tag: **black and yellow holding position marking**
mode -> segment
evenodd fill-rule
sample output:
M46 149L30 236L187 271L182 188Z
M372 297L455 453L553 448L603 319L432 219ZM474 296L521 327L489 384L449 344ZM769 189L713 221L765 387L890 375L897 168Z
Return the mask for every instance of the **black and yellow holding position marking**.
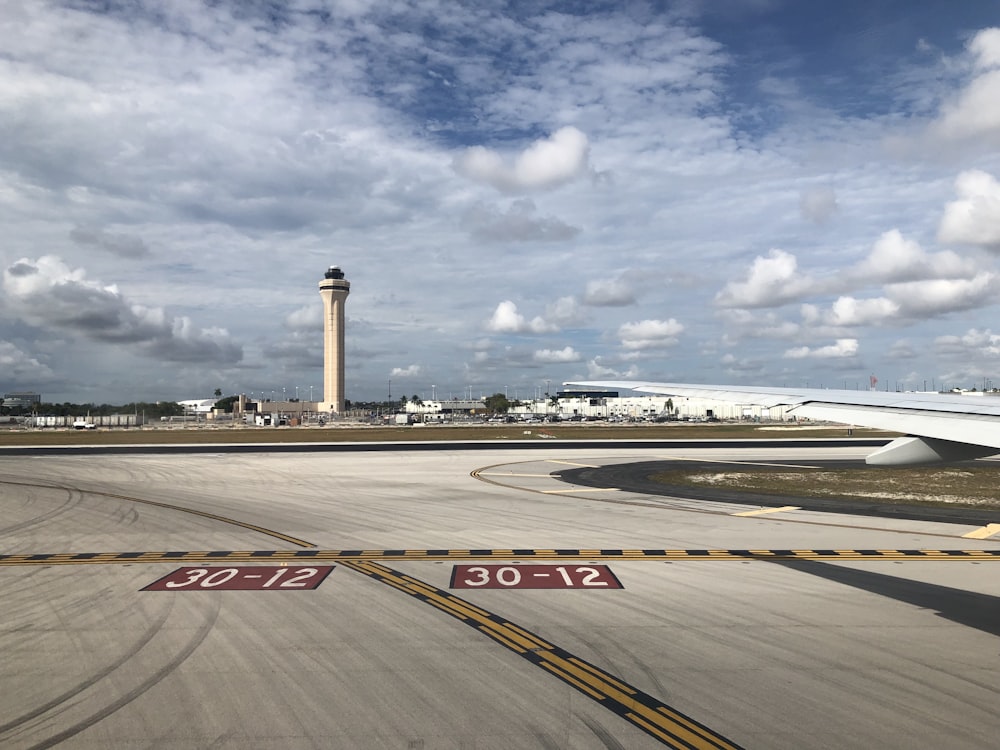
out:
M701 550L666 549L515 549L343 550L302 549L296 550L197 551L0 554L0 566L47 565L69 564L184 563L293 561L402 560L475 560L490 559L503 560L522 559L545 560L650 560L656 561L761 560L898 561L903 560L1000 561L1000 549L972 550L898 549L758 549L736 550L715 549Z
M630 722L669 747L724 750L738 750L739 746L700 723L597 667L546 641L533 633L446 591L372 561L343 561L344 566L364 574L418 599L478 630L496 642L535 665L546 670L567 684Z

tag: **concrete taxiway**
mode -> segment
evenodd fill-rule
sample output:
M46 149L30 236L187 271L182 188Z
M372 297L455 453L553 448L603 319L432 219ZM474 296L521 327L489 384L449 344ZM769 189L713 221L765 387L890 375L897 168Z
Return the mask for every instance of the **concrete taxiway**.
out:
M970 538L978 524L837 514L789 506L730 504L565 483L557 475L570 469L683 458L759 463L862 458L862 447L729 449L583 448L561 444L542 450L373 450L344 453L213 452L194 455L25 455L0 459L0 746L14 748L579 748L696 748L989 747L1000 733L1000 544L995 537ZM305 571L333 565L326 578Z

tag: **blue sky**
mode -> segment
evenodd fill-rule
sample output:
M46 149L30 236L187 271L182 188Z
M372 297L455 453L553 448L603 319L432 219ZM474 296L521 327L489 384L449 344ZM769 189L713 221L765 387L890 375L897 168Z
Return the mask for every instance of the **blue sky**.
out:
M1000 24L994 2L788 2L769 0L658 3L262 2L14 2L0 18L0 391L36 390L47 400L111 402L192 398L222 391L319 397L322 375L320 278L329 264L341 265L353 287L347 306L347 398L368 400L407 394L444 397L504 391L524 397L564 380L614 378L856 387L875 374L883 384L970 386L997 379L1000 331L992 331L1000 293Z

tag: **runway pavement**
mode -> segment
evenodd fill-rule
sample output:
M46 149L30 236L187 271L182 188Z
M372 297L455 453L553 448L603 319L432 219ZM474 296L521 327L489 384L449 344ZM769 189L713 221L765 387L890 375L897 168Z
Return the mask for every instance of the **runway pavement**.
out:
M207 452L196 454L0 455L0 748L400 748L405 750L523 748L980 748L995 745L1000 728L1000 544L995 536L968 538L985 519L923 521L661 496L614 487L570 485L557 476L577 469L683 458L763 462L862 458L860 447L679 449L558 446L544 449L376 450L331 453Z

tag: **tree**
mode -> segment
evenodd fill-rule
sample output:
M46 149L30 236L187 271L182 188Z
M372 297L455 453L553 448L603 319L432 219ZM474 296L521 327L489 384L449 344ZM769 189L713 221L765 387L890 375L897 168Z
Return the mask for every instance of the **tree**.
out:
M485 399L485 406L491 411L499 414L501 413L506 414L512 404L505 395L501 393L495 393Z
M222 395L222 391L220 388L216 388L214 392L214 396L216 399L220 399Z
M219 400L215 403L214 408L218 410L223 411L226 413L232 413L234 404L239 400L239 396L230 396Z

